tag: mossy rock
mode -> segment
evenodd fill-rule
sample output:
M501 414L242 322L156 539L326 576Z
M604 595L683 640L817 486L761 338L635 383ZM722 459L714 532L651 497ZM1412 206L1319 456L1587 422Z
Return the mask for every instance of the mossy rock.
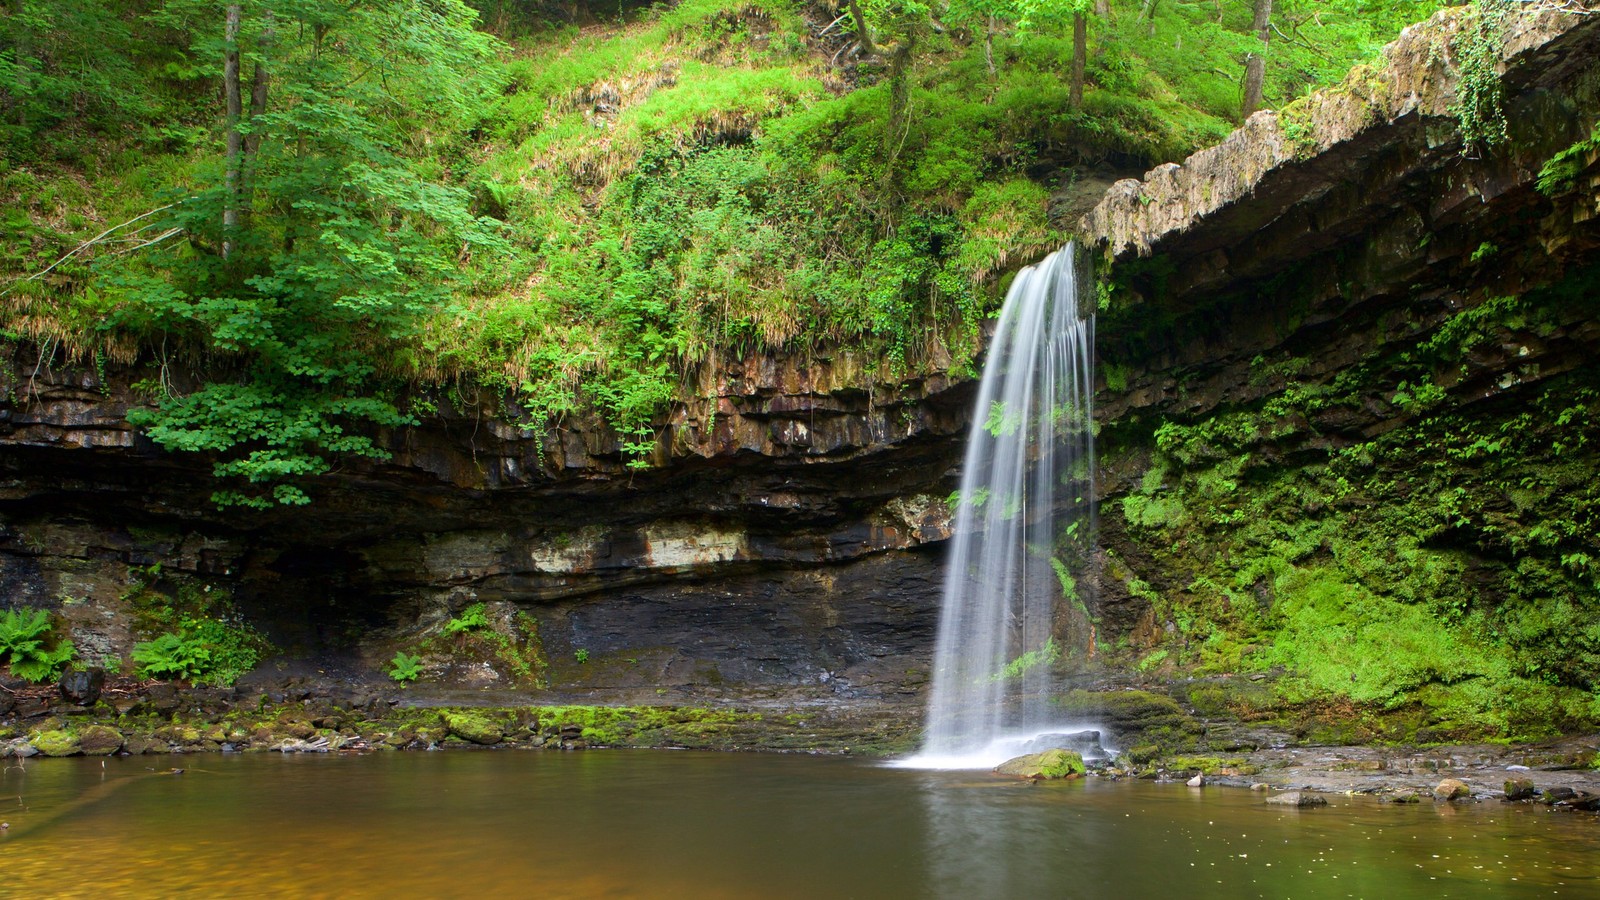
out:
M501 723L488 715L471 711L446 711L441 713L441 721L449 734L475 744L484 745L491 745L501 742L504 737L504 730Z
M78 754L81 750L78 736L70 731L61 729L38 732L30 736L29 743L43 755L49 757L64 757Z
M1125 745L1154 745L1166 753L1196 750L1204 728L1203 724L1185 711L1173 698L1164 695L1135 690L1097 692L1081 690L1074 690L1055 699L1055 703L1065 715L1103 725L1111 732L1118 743Z
M1084 776L1087 770L1082 756L1076 752L1060 749L1052 749L1039 753L1026 755L1006 761L995 769L996 774L1026 778L1060 779Z
M122 748L124 741L123 736L117 729L101 725L93 725L84 729L79 737L80 750L87 756L107 756L115 753Z

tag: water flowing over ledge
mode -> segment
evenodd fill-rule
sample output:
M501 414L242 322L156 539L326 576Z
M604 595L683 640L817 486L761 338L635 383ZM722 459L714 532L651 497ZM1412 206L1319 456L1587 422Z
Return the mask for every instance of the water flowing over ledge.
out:
M1048 675L1060 652L1054 637L1059 599L1076 595L1071 562L1093 543L1093 316L1080 310L1080 277L1075 246L1070 244L1019 274L1007 295L984 372L965 458L935 654L927 738L922 754L907 763L943 768L988 765L1001 746L1019 746L1047 728Z

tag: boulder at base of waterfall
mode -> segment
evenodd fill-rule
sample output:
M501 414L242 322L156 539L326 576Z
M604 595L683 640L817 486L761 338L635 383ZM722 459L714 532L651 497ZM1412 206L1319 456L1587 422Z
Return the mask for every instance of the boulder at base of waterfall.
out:
M995 769L996 773L1013 777L1055 779L1079 777L1087 773L1082 755L1072 751L1060 749L1052 749L1043 752L1016 757L1003 763Z
M1050 733L1040 734L1023 745L1020 749L1029 753L1038 753L1053 749L1061 749L1075 752L1082 756L1087 766L1099 766L1109 762L1110 756L1100 743L1101 733L1095 729L1069 733Z
M1471 798L1471 788L1459 779L1445 778L1433 790L1434 797L1438 800L1447 801Z

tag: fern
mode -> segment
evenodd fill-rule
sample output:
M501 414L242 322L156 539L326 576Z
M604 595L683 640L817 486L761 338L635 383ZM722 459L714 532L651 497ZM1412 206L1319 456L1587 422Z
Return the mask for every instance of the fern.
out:
M27 610L13 609L0 614L0 659L8 660L13 674L28 681L36 683L54 679L75 654L75 647L70 640L61 641L54 649L45 649L51 630L49 613L44 610Z

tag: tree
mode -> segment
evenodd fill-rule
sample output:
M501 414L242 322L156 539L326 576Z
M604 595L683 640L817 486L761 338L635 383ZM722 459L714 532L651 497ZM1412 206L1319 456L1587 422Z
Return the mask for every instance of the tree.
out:
M1260 107L1263 93L1264 70L1265 56L1270 38L1269 25L1273 5L1272 0L1254 0L1253 11L1252 32L1260 41L1261 47L1259 52L1252 52L1247 55L1241 116L1246 119Z
M125 296L117 319L154 335L177 333L208 346L223 369L234 373L186 394L162 394L155 408L129 415L163 447L213 454L217 475L233 483L214 495L219 504L307 503L301 479L327 471L336 455L384 456L373 429L409 421L382 386L382 376L424 312L446 303L464 258L504 247L493 222L471 215L466 190L441 182L428 142L473 125L498 87L494 41L473 29L475 13L457 0L255 0L217 8L221 40L195 33L195 48L219 47L223 86L221 177L174 207L168 223L190 235L189 245L138 268L123 264L107 270L101 288ZM244 115L241 71L244 59L255 65L248 116ZM167 10L203 22L207 3Z

